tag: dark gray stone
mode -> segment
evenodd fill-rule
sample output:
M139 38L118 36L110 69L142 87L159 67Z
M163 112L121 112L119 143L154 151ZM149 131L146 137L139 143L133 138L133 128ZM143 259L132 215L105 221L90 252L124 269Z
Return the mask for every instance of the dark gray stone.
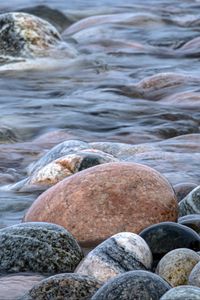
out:
M189 194L193 189L197 187L197 184L193 183L180 183L175 185L174 184L174 188L173 186L178 202L179 202Z
M200 237L195 231L190 228L183 225L172 222L162 222L157 224L150 226L142 231L139 235L146 241L149 246L151 250L153 255L154 262L155 266L159 260L167 253L172 250L179 248L187 248L191 249L195 251L200 251Z
M192 286L186 285L188 286L180 286L173 288L164 294L160 299L161 300L200 300L200 288Z
M124 274L118 276L110 280L102 286L92 298L92 300L134 300L148 300L152 299L155 300L159 300L162 295L168 291L171 287L166 281L159 276L153 273L146 271L131 271Z
M78 244L75 239L67 230L60 226L53 224L40 222L36 223L27 223L16 225L6 228L0 230L0 271L13 272L22 272L29 271L52 274L64 272L70 272L74 270L82 258L82 252Z
M92 295L101 287L101 283L95 279L91 277L82 275L67 273L69 274L61 274L53 276L41 281L41 282L33 287L27 294L17 300L44 300L51 299L51 300L55 299L64 300L68 299L73 300L87 300L91 299Z
M189 227L195 231L199 234L200 234L200 214L189 214L191 215L186 215L182 217L181 216L178 220L178 223L186 226Z

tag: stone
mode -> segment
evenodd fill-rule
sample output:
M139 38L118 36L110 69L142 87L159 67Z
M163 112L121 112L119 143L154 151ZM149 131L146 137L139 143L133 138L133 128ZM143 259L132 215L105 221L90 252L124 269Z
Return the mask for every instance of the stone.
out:
M150 226L145 229L139 234L147 243L151 249L155 265L162 257L170 251L179 248L187 248L191 249L195 251L200 251L200 238L198 234L193 230L183 225L171 222L163 222L161 223Z
M193 189L197 187L197 184L193 183L189 183L185 182L187 183L182 183L174 185L174 189L178 202L179 202L189 194Z
M77 274L89 275L103 282L107 281L110 278L118 275L125 272L133 270L144 270L151 269L152 263L152 255L150 250L148 246L144 240L138 235L133 233L126 232L122 232L114 235L99 245L89 253L79 265L76 270Z
M93 149L84 149L86 150L81 150L77 152L63 156L49 163L40 169L35 171L30 177L26 183L21 190L24 190L29 187L36 185L51 186L64 179L65 178L85 169L89 168L93 166L105 163L119 161L111 155L101 151Z
M18 273L16 274L8 274L0 276L0 299L11 300L15 300L22 296L27 292L36 284L46 277L36 273Z
M94 293L101 287L101 283L92 277L79 275L77 274L68 273L64 274L60 274L53 276L41 281L40 283L36 285L25 295L18 300L39 300L54 299L58 299L83 300L89 300Z
M188 279L188 283L191 285L193 285L199 287L200 287L200 263L198 262L194 267L191 272Z
M1 14L0 19L0 38L1 42L0 46L0 55L9 56L30 58L36 55L42 55L43 52L61 42L61 38L59 33L51 24L44 20L40 18L26 13L18 12L13 12L11 13Z
M200 300L200 288L192 286L186 285L182 285L184 286L179 286L171 289L164 294L160 299L161 300L196 300Z
M166 254L160 261L156 269L156 273L166 280L167 281L173 286L177 286L187 284L188 278L189 275L194 266L200 261L200 257L195 251L185 248L180 248L171 251Z
M0 230L0 271L5 272L24 272L29 271L53 274L60 272L72 272L76 267L82 258L83 257L82 252L78 244L72 235L65 229L58 225L46 223L36 223L27 223L14 225Z
M159 173L153 169L143 165L131 163L120 163L107 163L84 170L65 179L55 185L39 196L29 209L24 218L24 222L35 221L43 221L55 223L61 225L69 230L78 240L83 246L88 247L99 243L114 234L120 232L125 231L138 233L144 228L152 224L168 220L175 221L177 217L177 203L173 189L166 179Z
M178 223L183 225L189 227L195 231L199 234L200 234L200 215L198 214L189 214L191 215L186 215L182 217L178 218Z
M161 296L165 293L171 288L170 284L163 279L159 276L153 273L146 271L136 270L138 271L130 271L111 279L100 288L94 295L91 300L108 300L106 299L113 300L129 300L136 299L141 300L148 299L159 300Z
M179 201L179 215L180 217L185 215L194 214L200 214L200 186L198 186L190 192L180 203Z
M75 152L83 149L87 149L91 148L88 143L82 141L76 140L67 140L55 146L46 153L36 162L32 164L28 167L28 172L30 175L34 173L37 169L37 171L51 162L63 156L71 154Z

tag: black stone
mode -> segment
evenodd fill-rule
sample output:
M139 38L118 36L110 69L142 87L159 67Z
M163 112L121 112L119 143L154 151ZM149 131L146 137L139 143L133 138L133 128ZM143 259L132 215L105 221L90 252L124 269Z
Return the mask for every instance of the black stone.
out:
M193 214L189 215L186 215L182 217L181 217L178 219L178 223L186 226L189 227L195 231L199 234L200 234L200 214Z
M145 229L139 234L147 243L151 249L154 261L154 267L160 259L167 253L172 250L179 248L187 248L191 249L195 251L200 251L200 238L198 234L193 230L183 225L172 222L161 222L161 223L150 226Z
M161 296L167 292L171 287L166 281L159 276L153 273L146 271L131 271L126 273L125 273L114 278L110 280L101 287L92 298L92 300L134 300L148 300L152 299L155 300L159 300Z

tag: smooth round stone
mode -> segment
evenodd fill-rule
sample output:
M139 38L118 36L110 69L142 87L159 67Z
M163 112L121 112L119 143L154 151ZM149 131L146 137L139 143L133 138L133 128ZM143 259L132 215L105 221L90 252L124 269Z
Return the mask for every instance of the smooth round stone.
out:
M200 234L200 214L192 214L190 215L186 215L182 217L181 216L178 220L178 223L186 226L191 228L199 234Z
M79 151L73 154L66 155L59 158L51 162L40 169L35 171L33 175L29 178L24 189L26 186L37 185L41 185L50 186L55 184L65 178L85 169L89 168L93 166L105 163L119 161L111 155L101 151L93 149L87 149L85 150Z
M174 185L174 189L178 202L179 202L189 194L193 189L197 187L197 184L193 183L182 183Z
M18 273L16 274L10 274L4 275L0 277L0 299L4 300L15 300L22 296L27 292L36 284L46 277L36 273Z
M200 238L198 234L193 230L183 225L171 222L163 222L158 224L151 226L145 229L139 234L147 243L152 251L153 257L155 264L167 253L172 250L179 248L187 248L191 249L195 251L200 251Z
M78 267L76 271L77 273L87 275L91 275L99 280L104 282L110 278L122 273L133 270L137 270L142 269L142 270L151 269L152 263L152 255L150 250L148 246L144 240L138 235L133 233L126 232L122 232L115 235L111 237L99 245L88 254Z
M185 215L194 214L200 214L200 186L198 186L190 192L179 204L179 215L180 217Z
M148 300L152 299L155 300L159 300L162 295L168 291L171 287L166 281L159 276L153 273L147 271L143 271L131 271L124 274L118 276L113 279L111 279L100 288L97 292L92 298L92 300L119 300L117 299L124 300L131 300L135 299L140 300Z
M40 170L40 169L56 159L66 155L68 155L80 150L85 149L89 149L90 147L88 143L82 141L76 140L67 140L55 146L51 149L45 154L36 162L32 164L28 167L28 170L29 174L33 174L36 170Z
M26 13L18 12L14 12L10 13L0 14L0 55L3 56L26 57L27 58L44 55L44 52L61 42L61 38L56 28L46 21L40 18Z
M137 233L151 224L169 220L175 221L177 217L177 203L173 189L166 179L159 173L153 169L143 165L132 163L109 163L96 166L80 172L63 180L42 194L37 198L28 211L24 218L25 222L30 221L45 221L55 223L61 225L66 228L86 247L97 244L116 233L124 231Z
M169 252L160 260L156 269L156 273L162 277L166 280L173 286L175 287L175 286L187 284L188 278L189 275L194 266L200 261L200 256L194 251L189 249L183 248L179 248L181 249L176 249Z
M74 270L82 258L83 257L82 252L78 244L72 235L65 229L58 225L46 223L36 223L28 223L20 224L5 228L0 230L0 271L9 272L24 272L29 271L52 274L60 272L70 272Z
M188 282L190 285L194 285L195 286L200 287L200 263L197 263L192 270L189 276Z
M186 285L182 285L184 286L179 286L171 289L164 294L160 299L161 300L200 300L200 288L192 286Z
M58 299L83 300L89 300L94 293L101 287L101 283L91 277L78 275L78 274L67 273L65 274L61 274L53 276L41 281L40 283L36 285L25 295L18 300L35 300Z

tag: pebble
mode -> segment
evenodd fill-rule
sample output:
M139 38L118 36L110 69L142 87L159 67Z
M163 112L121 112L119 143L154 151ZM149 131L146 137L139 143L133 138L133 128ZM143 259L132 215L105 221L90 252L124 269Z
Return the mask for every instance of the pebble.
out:
M81 150L75 153L63 156L49 163L40 169L35 171L31 177L28 180L23 188L23 190L33 185L39 185L50 186L55 184L65 178L85 169L89 168L93 166L105 163L119 161L111 155L101 151L93 149L84 149L86 150Z
M193 230L183 225L171 222L161 222L163 223L156 224L148 227L143 230L139 235L146 241L150 248L152 252L154 260L154 265L166 254L170 251L179 248L187 248L191 249L195 251L200 251L200 238L198 234Z
M75 152L83 149L87 149L91 148L88 143L82 141L76 140L67 140L55 146L51 149L45 154L36 162L32 164L28 167L28 172L29 174L33 174L37 169L37 171L39 170L43 167L47 165L49 163L63 156L71 154Z
M185 182L187 183L182 183L174 185L174 189L178 202L179 202L188 195L191 191L197 187L197 184L193 183L189 183Z
M179 216L182 216L192 214L200 214L200 186L198 186L190 192L179 204Z
M192 286L186 285L182 285L184 286L179 286L171 289L164 294L160 299L161 300L200 300L200 288Z
M191 215L186 215L182 217L181 217L178 219L178 223L186 226L189 227L195 231L199 234L200 234L200 215L198 214L189 214Z
M74 300L89 300L94 293L101 287L101 283L92 277L79 275L77 274L68 273L64 274L60 274L53 276L41 281L41 282L33 287L27 294L17 300L39 300L56 299L63 300L67 299Z
M71 234L65 229L58 225L46 223L36 223L26 223L14 225L0 230L0 271L9 272L24 272L29 271L52 274L60 272L72 272L76 267L82 258L83 257L82 252L78 244Z
M199 287L200 287L200 263L197 263L192 270L189 276L188 281L189 284L192 285Z
M99 165L80 172L63 180L55 185L39 196L29 209L24 218L25 222L30 221L41 221L52 222L61 225L69 230L85 248L96 245L112 235L116 233L125 231L137 233L146 227L152 224L168 220L175 221L177 217L177 203L173 189L166 179L159 173L153 169L140 164L116 162Z
M99 245L89 253L76 269L77 273L85 275L90 275L103 282L107 281L110 278L125 272L133 270L137 270L142 269L142 270L151 269L152 263L152 255L150 250L148 246L144 240L138 235L133 233L125 232L114 235Z
M162 277L167 281L173 286L177 286L187 284L189 273L190 275L191 271L196 264L200 261L200 257L195 251L188 249L184 248L180 248L171 251L166 254L160 261L156 269L156 273Z
M159 276L153 273L146 271L136 270L138 271L130 271L118 276L113 279L111 279L100 288L97 292L92 298L91 300L119 300L117 299L124 300L131 300L135 299L140 300L144 300L148 299L159 300L162 295L168 291L171 287L166 281Z

